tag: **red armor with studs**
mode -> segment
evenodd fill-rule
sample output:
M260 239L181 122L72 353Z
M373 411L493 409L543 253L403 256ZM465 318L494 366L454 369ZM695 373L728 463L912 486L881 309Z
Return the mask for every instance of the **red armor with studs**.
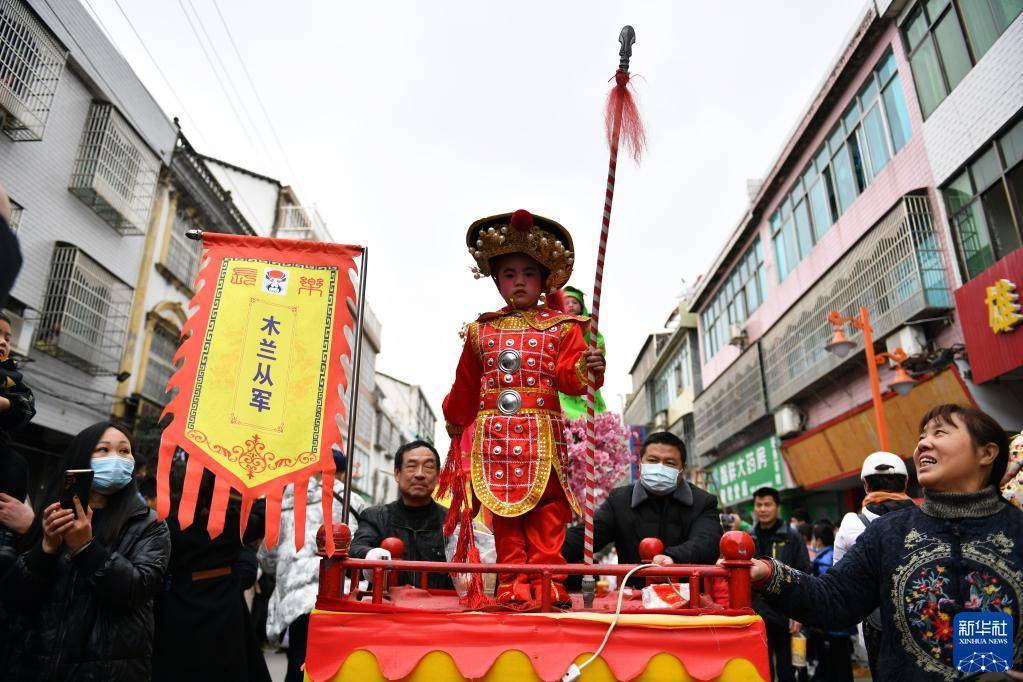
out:
M586 391L585 346L582 327L587 318L569 315L543 307L520 310L505 310L484 315L468 326L455 382L443 405L450 435L455 438L473 424L471 453L463 452L463 463L467 454L474 496L496 515L512 518L533 510L546 488L551 474L556 475L574 511L581 513L568 485L568 458L563 419L557 393L580 395Z

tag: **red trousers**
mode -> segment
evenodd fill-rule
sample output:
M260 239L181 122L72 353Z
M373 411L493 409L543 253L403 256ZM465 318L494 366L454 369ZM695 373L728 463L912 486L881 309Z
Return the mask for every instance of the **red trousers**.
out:
M566 564L561 552L566 533L566 526L572 517L572 511L556 474L552 469L546 489L537 504L531 511L516 517L493 516L493 527L498 563L537 564ZM517 582L526 582L525 575L501 574L500 583ZM539 582L539 575L530 582Z

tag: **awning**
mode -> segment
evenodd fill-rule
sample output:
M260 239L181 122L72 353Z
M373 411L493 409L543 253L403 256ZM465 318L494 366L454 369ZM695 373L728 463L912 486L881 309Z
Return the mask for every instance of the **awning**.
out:
M796 438L782 442L783 456L796 482L804 488L814 488L850 476L858 476L863 460L871 453L880 449L876 435L872 402L869 401ZM891 451L903 457L911 456L917 444L919 420L931 407L944 403L974 404L955 367L952 367L920 383L906 396L899 396L893 392L886 394L883 401Z

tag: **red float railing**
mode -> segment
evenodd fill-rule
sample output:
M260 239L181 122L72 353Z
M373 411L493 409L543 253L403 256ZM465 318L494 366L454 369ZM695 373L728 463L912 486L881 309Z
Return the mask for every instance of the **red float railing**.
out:
M593 567L583 564L466 564L461 563L403 560L404 544L396 538L387 538L380 545L392 555L391 560L368 560L351 558L348 554L351 537L348 527L337 523L334 527L335 553L331 556L325 555L325 530L321 527L317 535L318 552L321 558L317 608L335 608L360 597L357 588L362 571L369 570L373 575L371 598L373 604L384 604L384 590L397 586L398 573L406 571L419 573L421 586L425 588L429 574L503 573L537 575L541 578L540 611L552 611L551 582L553 576L592 574ZM647 579L647 583L667 580L687 580L689 587L689 599L686 611L701 610L700 595L709 594L711 579L725 579L728 587L728 611L750 610L751 606L750 569L754 544L746 533L731 530L723 536L720 542L722 561L717 565L662 565L644 564L635 574ZM663 543L656 539L645 539L640 548L642 560L648 561L663 551ZM636 565L600 565L599 574L624 578ZM347 573L352 589L345 593L344 580Z

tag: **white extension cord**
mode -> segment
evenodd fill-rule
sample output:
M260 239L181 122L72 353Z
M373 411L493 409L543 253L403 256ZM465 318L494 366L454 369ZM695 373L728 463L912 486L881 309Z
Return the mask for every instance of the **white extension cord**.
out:
M625 592L629 578L640 569L653 565L654 564L640 564L633 568L623 577L614 615L601 644L595 653L587 660L580 665L572 664L562 678L562 682L576 682L581 675L582 670L598 658L606 646L620 616Z

